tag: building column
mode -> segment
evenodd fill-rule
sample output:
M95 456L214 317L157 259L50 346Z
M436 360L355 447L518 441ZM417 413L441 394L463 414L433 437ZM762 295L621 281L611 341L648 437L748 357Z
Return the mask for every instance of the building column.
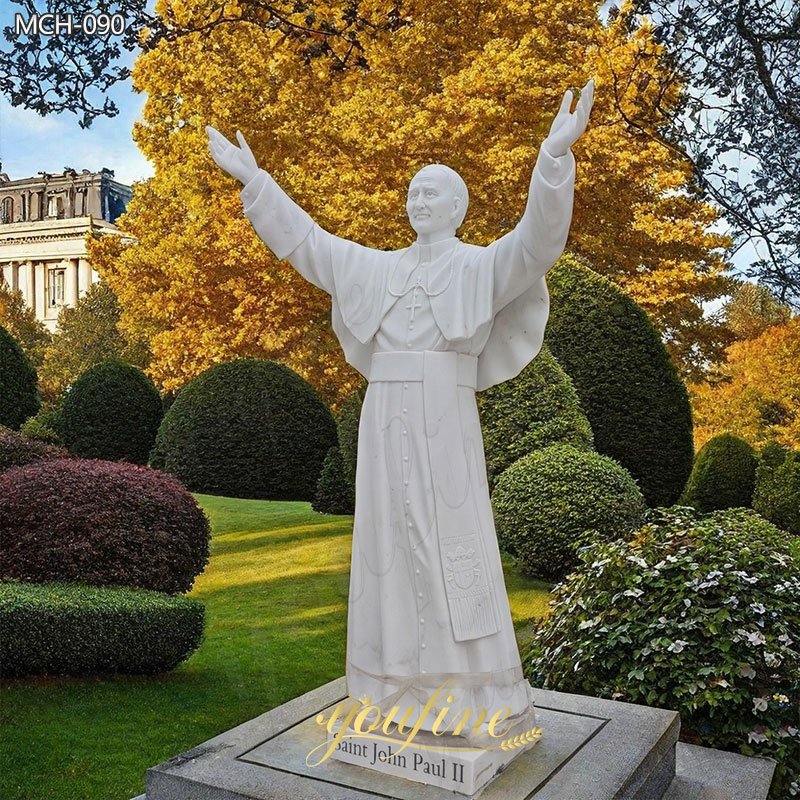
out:
M77 304L79 293L79 263L77 258L69 259L66 269L65 276L65 304L70 307L74 308Z
M17 290L19 288L18 273L19 266L18 263L12 261L3 267L3 275L5 281L10 288L12 292Z
M37 262L34 267L35 277L35 296L34 309L36 318L40 320L44 320L46 311L46 272L47 266L45 262Z
M92 283L92 272L90 264L86 258L81 257L78 261L79 265L79 280L78 284L79 288L79 297L82 297L89 289Z
M27 260L25 264L26 280L26 285L24 294L24 298L27 305L32 311L35 307L35 297L34 293L35 283L35 275L33 262L31 260Z

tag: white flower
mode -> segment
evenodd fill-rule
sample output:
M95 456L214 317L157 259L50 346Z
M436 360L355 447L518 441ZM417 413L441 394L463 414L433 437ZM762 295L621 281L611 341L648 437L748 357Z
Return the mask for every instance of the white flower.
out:
M767 736L762 733L756 731L752 731L748 733L748 742L753 743L761 743L767 741Z
M737 629L735 632L744 638L746 638L751 645L762 645L766 643L766 640L762 633L758 632L749 632L742 629Z
M637 588L635 589L630 589L625 591L623 595L628 596L635 598L638 598L644 594L643 590Z
M684 598L683 602L686 607L686 608L690 608L692 604L691 600L687 598Z
M713 570L706 576L706 580L712 580L716 578L724 576L722 572L718 570Z
M768 706L767 698L761 697L753 698L753 712L756 713L767 710Z
M784 643L788 648L793 642L789 635L784 633L778 636L778 640Z
M765 662L767 666L774 667L780 666L782 662L781 658L778 654L765 651L764 656Z
M681 640L677 640L668 646L668 651L676 653L679 653L683 651L688 642Z
M746 678L751 679L756 677L756 673L750 664L742 663L739 664L740 670L740 675Z
M722 604L729 604L734 608L738 608L739 602L738 598L734 595L730 595Z
M658 623L662 626L668 625L669 621L665 616L661 616L660 618L659 616Z
M679 560L676 556L672 555L667 555L666 557L666 561L670 563L675 563Z
M760 603L751 603L750 608L758 614L763 614L766 612L766 608Z
M626 559L642 568L647 568L648 566L646 561L640 557L636 556L632 556L628 555Z

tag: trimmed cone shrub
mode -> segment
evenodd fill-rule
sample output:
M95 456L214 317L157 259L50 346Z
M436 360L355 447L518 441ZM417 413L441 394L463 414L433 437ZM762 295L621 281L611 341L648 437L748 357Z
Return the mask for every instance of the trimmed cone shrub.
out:
M692 469L693 451L691 411L687 391L657 331L643 309L610 282L568 255L563 257L547 277L551 300L551 310L546 333L546 341L554 355L573 381L592 429L596 450L615 459L627 469L637 481L649 505L666 505L677 501Z
M336 445L336 429L332 414L311 385L286 366L266 360L242 359L211 367L182 388L163 420L151 458L151 464L175 475L193 491L239 498L312 501L325 456L329 448Z
M550 615L539 622L526 663L526 673L535 686L672 709L681 712L681 738L697 744L775 758L779 762L771 796L789 799L789 784L800 777L800 649L800 561L792 552L791 537L749 510L735 509L704 515L685 507L648 511L644 526L633 536L610 543L600 543L582 553L580 567L553 595Z
M580 451L566 444L557 444L535 451L509 467L499 478L492 497L499 542L517 557L525 574L551 580L560 580L576 565L578 549L590 543L609 540L628 534L640 524L645 507L644 500L635 482L627 471L613 460L593 452Z
M691 506L702 512L738 507L750 507L752 503L757 461L756 451L745 441L727 432L712 438L698 451L692 472L681 500L682 504Z
M38 389L38 380L36 370L15 339L4 327L0 326L0 424L17 431L24 421L38 412L41 404L41 399Z
M128 464L95 460L70 459L41 462L11 469L0 475L0 577L40 583L57 581L82 582L99 585L123 585L171 593L188 592L208 561L210 532L208 520L190 493L175 478L151 469Z
M478 399L489 483L492 487L503 471L520 458L536 450L561 441L582 450L592 450L592 432L571 380L545 346L539 354L517 377L479 393Z
M775 448L765 448L756 471L753 509L780 528L800 537L800 452L782 448L782 459L779 459Z
M40 584L11 582L0 584L0 672L7 678L31 675L80 675L109 673L154 674L173 669L196 650L202 639L205 611L202 603L190 598L128 588L114 588L62 583Z
M339 447L331 447L325 458L312 505L312 509L320 513L335 514L354 514L354 492L352 484L346 478L342 456Z
M343 404L337 419L337 434L344 467L345 475L350 484L354 486L355 482L360 417L368 383L364 382Z
M69 453L61 447L30 438L22 433L0 426L0 474L11 468L46 460L69 458Z
M80 457L145 464L154 441L162 416L161 399L150 377L139 369L114 357L91 368L82 374L67 391L61 407L59 432L71 453Z

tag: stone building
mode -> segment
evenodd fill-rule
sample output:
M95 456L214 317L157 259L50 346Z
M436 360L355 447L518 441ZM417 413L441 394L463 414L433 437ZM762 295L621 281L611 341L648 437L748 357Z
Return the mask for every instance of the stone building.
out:
M61 306L73 306L98 277L87 257L85 238L89 231L99 234L122 235L114 223L123 212L132 195L130 187L115 181L113 170L106 169L93 173L84 169L79 173L69 167L61 174L40 173L35 177L12 180L0 169L0 266L4 280L14 289L20 289L27 304L50 330L54 330Z

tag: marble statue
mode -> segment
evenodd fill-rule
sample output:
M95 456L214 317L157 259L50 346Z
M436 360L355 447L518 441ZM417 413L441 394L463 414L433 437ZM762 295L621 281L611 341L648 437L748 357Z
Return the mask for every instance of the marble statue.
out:
M245 184L240 194L246 216L268 248L332 298L332 324L347 360L368 379L359 432L349 603L346 672L349 695L380 706L421 709L444 680L454 680L452 709L486 707L488 717L501 707L510 708L509 732L531 726L533 709L513 630L490 503L475 392L516 376L540 350L550 306L544 276L565 247L572 214L575 162L570 148L586 128L595 86L589 80L572 112L572 93L567 91L533 168L526 209L515 229L483 248L462 242L455 235L467 212L468 190L459 174L439 163L420 168L409 183L406 210L417 240L406 248L390 252L366 247L323 230L258 165L242 134L237 131L238 147L207 126L210 153L221 169Z

